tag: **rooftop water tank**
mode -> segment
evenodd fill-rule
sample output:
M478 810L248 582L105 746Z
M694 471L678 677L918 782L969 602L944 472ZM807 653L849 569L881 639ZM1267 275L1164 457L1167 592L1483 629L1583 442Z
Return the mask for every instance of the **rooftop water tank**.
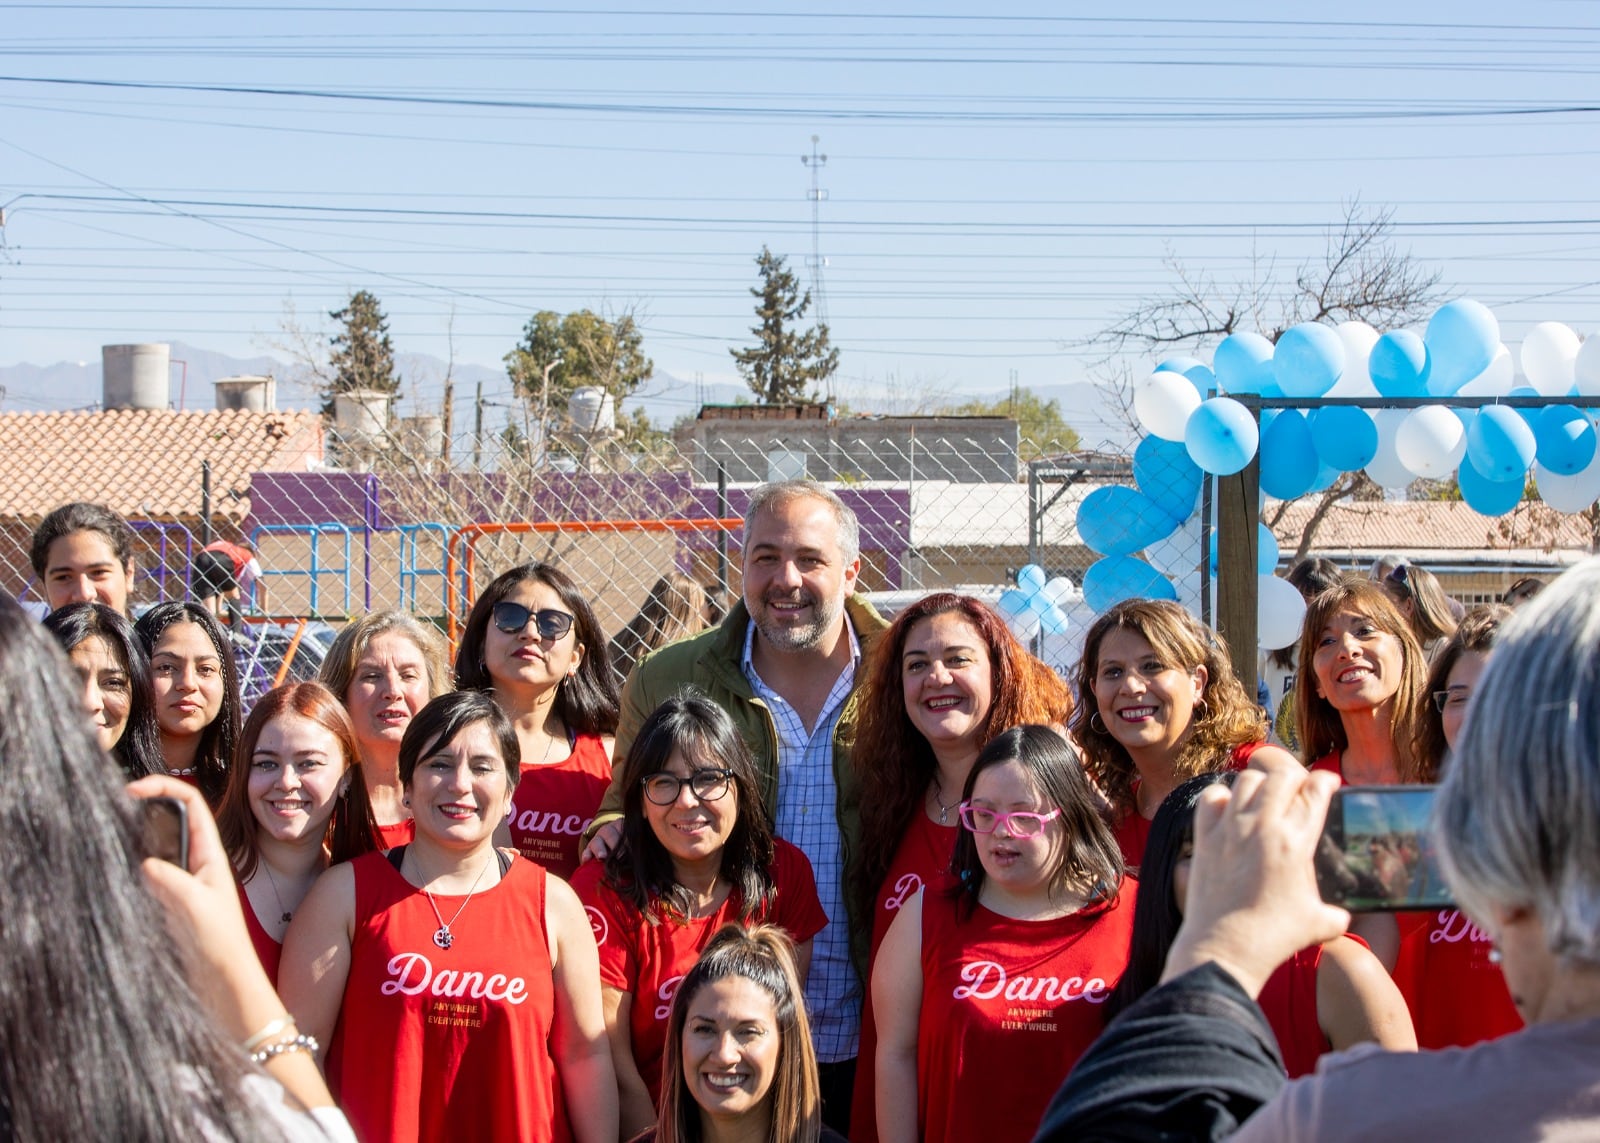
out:
M615 407L612 395L605 389L595 386L584 386L574 390L568 404L568 412L575 431L585 434L605 434L615 430Z
M222 411L233 410L256 412L275 412L275 379L271 376L241 376L219 379L215 384L215 408Z
M108 345L102 346L103 408L107 410L130 409L168 409L170 402L170 345L162 343Z
M335 394L335 429L342 442L353 445L374 445L386 438L389 419L389 410L392 394L381 390L361 389Z

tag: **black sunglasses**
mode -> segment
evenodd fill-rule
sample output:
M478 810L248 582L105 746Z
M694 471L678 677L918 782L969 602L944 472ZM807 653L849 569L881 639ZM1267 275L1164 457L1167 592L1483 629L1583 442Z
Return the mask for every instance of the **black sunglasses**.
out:
M536 611L514 601L502 601L493 605L491 616L494 627L507 634L521 633L531 619L535 621L538 633L542 639L557 640L565 636L573 627L574 615L555 609L540 609Z

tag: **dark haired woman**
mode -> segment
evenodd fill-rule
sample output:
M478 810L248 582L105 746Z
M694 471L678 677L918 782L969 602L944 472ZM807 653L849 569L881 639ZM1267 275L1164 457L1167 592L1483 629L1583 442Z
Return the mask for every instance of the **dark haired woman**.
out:
M610 783L619 700L604 637L590 605L567 574L549 564L529 562L494 578L475 602L465 626L456 659L456 684L463 689L488 690L512 722L520 744L523 769L502 841L557 875L569 880L580 863L582 834L595 814Z
M706 591L692 576L679 572L659 577L652 586L638 613L611 641L609 648L611 664L620 685L638 661L660 647L697 633L706 627Z
M1394 976L1410 1008L1420 1044L1423 1048L1463 1047L1514 1032L1524 1027L1494 954L1493 942L1488 932L1456 907L1427 914L1426 921L1403 938ZM1423 707L1414 743L1420 781L1439 782L1464 725L1471 698L1489 662L1496 635L1513 614L1508 606L1488 605L1470 611L1433 659L1426 690L1432 701Z
M332 863L347 861L377 848L377 838L349 717L333 693L317 682L297 682L274 688L259 699L242 729L237 755L217 817L219 833L237 876L251 941L270 979L276 984L282 944L289 922L319 875Z
M1323 1054L1370 1042L1392 1050L1414 1049L1417 1043L1403 998L1381 963L1359 939L1344 936L1301 950L1268 979L1258 1001L1272 1028L1289 1078L1310 1074ZM1153 822L1143 864L1128 968L1107 1006L1112 1018L1158 984L1166 958L1183 918L1193 845L1195 807L1202 793L1214 783L1231 783L1232 774L1203 774L1182 784L1163 803Z
M773 925L729 925L716 932L673 996L666 1036L660 1116L655 1127L637 1136L633 1143L741 1143L752 1140L780 1143L846 1143L844 1138L821 1123L820 1083L793 945L783 930Z
M777 924L795 941L802 983L809 960L811 938L827 924L807 858L797 848L774 837L750 752L726 712L702 695L685 694L664 702L644 723L624 763L621 785L625 792L622 840L603 862L592 862L580 869L573 885L588 909L599 945L602 994L621 1098L623 1134L629 1135L655 1122L672 993L714 933L728 922Z
M62 646L83 684L83 703L95 728L99 744L118 761L129 778L164 772L148 659L129 622L111 607L98 603L73 603L55 611L43 623Z
M228 637L209 610L194 602L170 602L154 606L134 624L151 664L155 713L160 729L160 746L167 772L198 786L210 806L220 804L242 719L237 666Z
M1027 652L995 612L976 598L936 592L908 606L876 642L867 663L851 757L858 790L860 837L847 877L856 917L872 917L866 977L898 908L925 884L946 889L958 830L955 807L977 754L997 731L1027 723L1065 725L1073 707L1070 692L1056 673ZM870 1004L863 1015L861 1046L852 1101L850 1134L855 1143L869 1143L877 1137L873 1061L877 1042Z
M1087 633L1077 679L1078 701L1071 728L1090 777L1111 804L1115 835L1126 863L1135 870L1141 861L1150 823L1162 801L1181 782L1200 773L1242 768L1257 750L1280 751L1265 744L1267 730L1262 709L1240 684L1221 639L1177 603L1129 599L1100 615Z
M959 810L963 828L953 861L960 888L948 894L924 890L902 906L881 947L871 983L878 1032L877 1081L878 1137L888 1143L984 1140L993 1143L1030 1140L1051 1095L1077 1059L1104 1027L1103 1006L1126 966L1135 897L1112 834L1100 816L1096 796L1066 741L1048 727L1026 726L1006 730L988 744L973 765Z
M326 1074L364 1143L425 1139L505 1139L607 1143L617 1138L615 1082L600 1006L595 942L584 909L570 888L538 865L494 845L494 832L508 811L519 773L517 735L501 709L483 692L460 691L432 700L410 721L401 744L400 773L415 818L413 843L331 868L319 879L289 926L280 972L280 990L304 1029L329 1041Z

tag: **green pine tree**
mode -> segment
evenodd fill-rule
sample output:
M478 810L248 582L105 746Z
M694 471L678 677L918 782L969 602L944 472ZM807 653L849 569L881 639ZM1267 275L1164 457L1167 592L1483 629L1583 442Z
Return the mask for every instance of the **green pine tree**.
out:
M760 324L751 328L759 343L750 348L730 350L743 377L761 404L788 404L816 400L816 386L837 371L839 352L830 346L828 325L820 324L798 333L795 328L811 305L810 291L801 294L795 275L786 268L784 258L772 254L766 246L756 260L762 283L749 291L757 299L756 312Z
M375 295L364 289L351 295L346 307L329 314L343 328L331 338L332 350L329 361L334 374L323 393L322 413L326 416L333 416L335 395L356 390L375 390L392 394L399 392L401 380L396 371L392 344L388 332L387 320Z

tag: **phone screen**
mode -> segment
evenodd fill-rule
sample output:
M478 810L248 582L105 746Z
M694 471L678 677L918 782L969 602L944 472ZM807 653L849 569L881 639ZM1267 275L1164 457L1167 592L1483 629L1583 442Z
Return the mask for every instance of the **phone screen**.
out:
M1344 787L1333 799L1315 858L1317 879L1323 900L1357 912L1424 910L1453 906L1451 896L1440 870L1428 829L1436 787L1428 786Z
M140 800L143 822L143 841L145 853L188 870L188 844L187 811L183 803L170 797L156 796Z

